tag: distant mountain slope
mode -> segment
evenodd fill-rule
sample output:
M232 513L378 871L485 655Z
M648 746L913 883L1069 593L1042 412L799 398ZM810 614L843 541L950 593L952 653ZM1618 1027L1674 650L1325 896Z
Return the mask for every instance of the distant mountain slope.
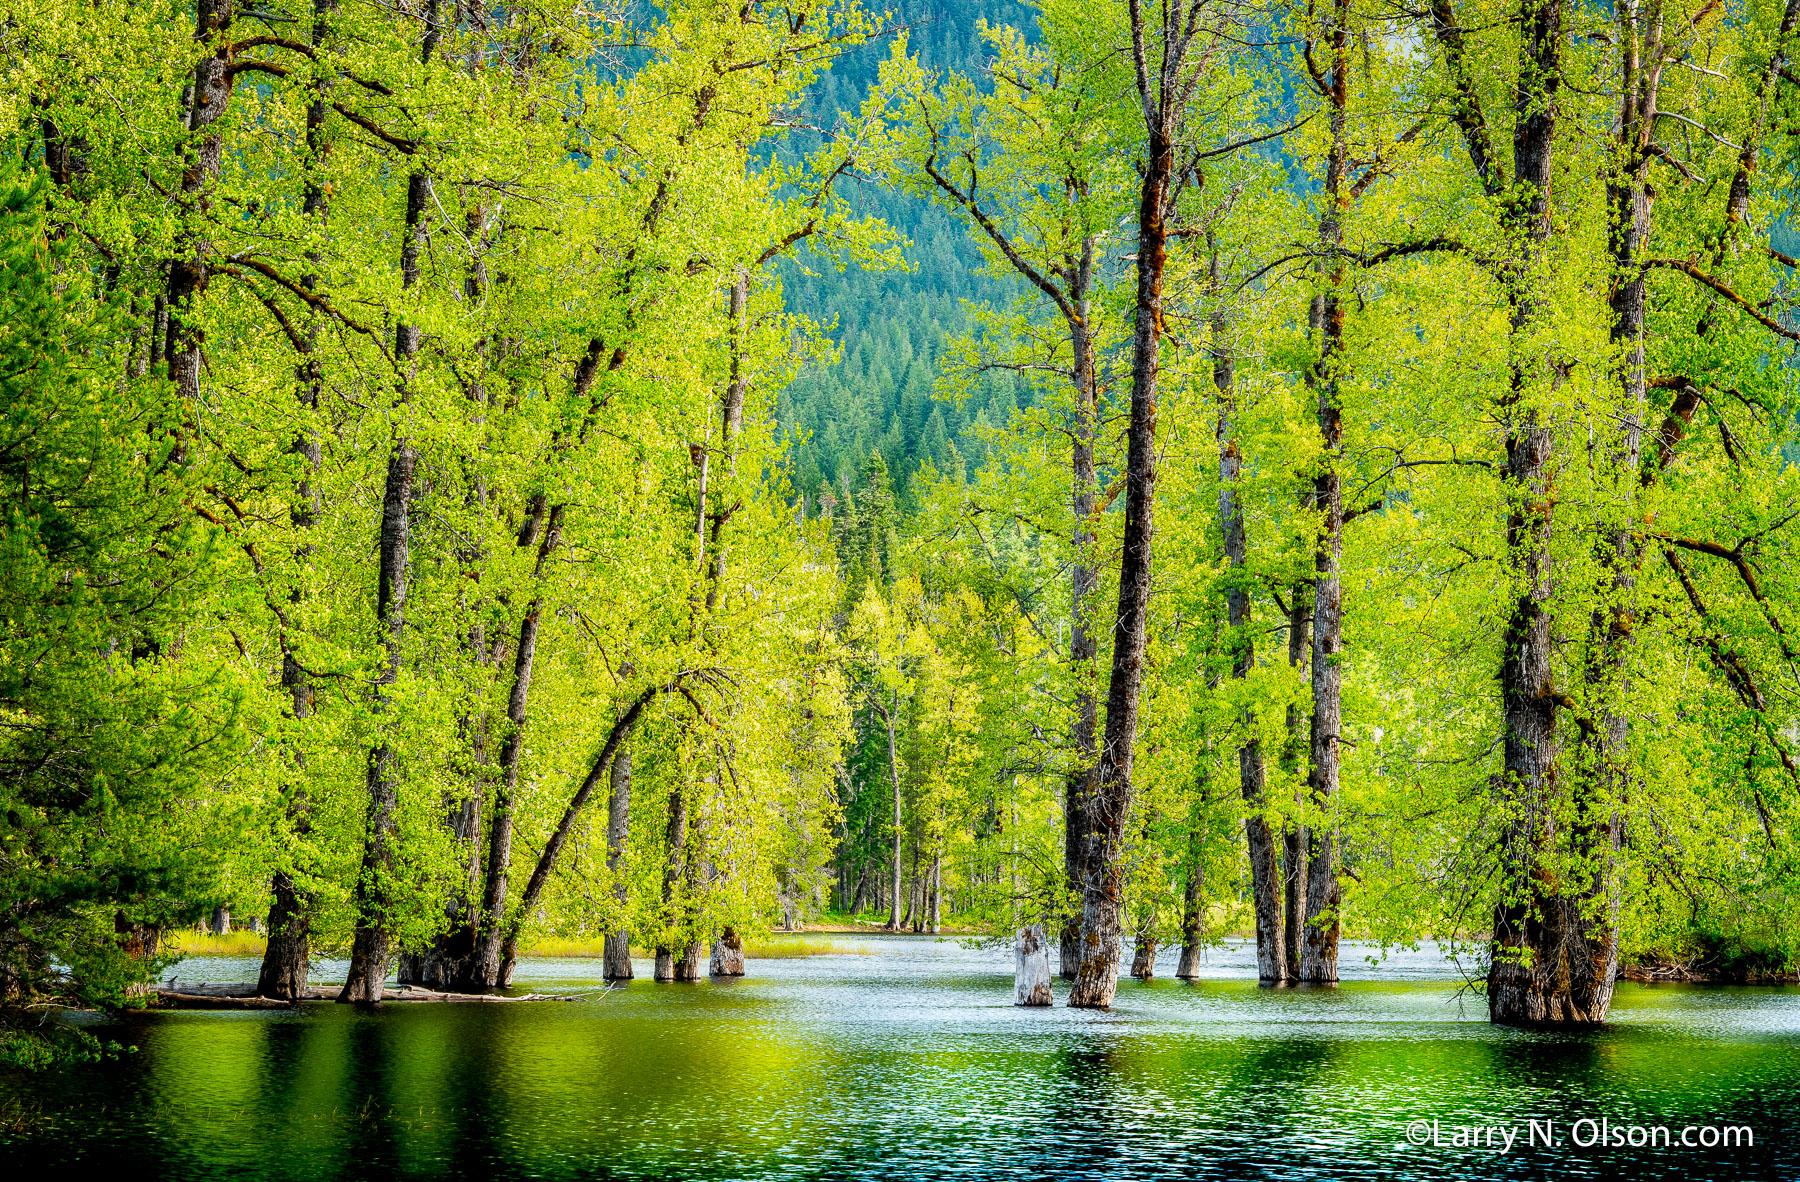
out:
M815 275L790 264L783 276L789 307L829 324L844 353L841 364L804 373L779 396L778 413L782 426L808 437L795 451L795 482L813 505L825 483L834 485L841 500L871 450L881 449L903 509L912 502L914 476L927 459L941 471L957 470L979 447L967 430L978 421L1001 425L1028 390L1005 376L984 383L960 406L932 397L943 343L967 329L963 300L998 302L1007 298L1011 286L972 271L980 256L959 221L932 207L867 184L854 197L910 238L911 273L874 274L853 269L843 273L803 258ZM1008 0L905 0L894 8L892 22L909 26L909 46L926 66L979 74L987 57L978 20L1031 29L1036 15L1028 6ZM833 111L857 109L890 49L886 38L846 55L820 83L811 110L815 122L830 123Z

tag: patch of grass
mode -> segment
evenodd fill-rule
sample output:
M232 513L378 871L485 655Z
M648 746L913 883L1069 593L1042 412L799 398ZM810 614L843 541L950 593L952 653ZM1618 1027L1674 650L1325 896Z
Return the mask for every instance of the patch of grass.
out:
M264 935L246 930L237 930L222 936L194 929L181 929L165 933L162 943L163 950L171 955L190 956L262 956L267 941Z
M866 946L835 940L787 936L771 936L746 941L744 952L748 959L776 959L823 955L866 954L870 951ZM604 939L547 937L529 943L520 949L521 958L578 959L598 959L604 956ZM634 947L632 953L642 959L654 954L653 950Z
M838 954L868 955L871 951L867 946L839 940L780 936L772 936L746 941L745 956L751 959L773 959Z

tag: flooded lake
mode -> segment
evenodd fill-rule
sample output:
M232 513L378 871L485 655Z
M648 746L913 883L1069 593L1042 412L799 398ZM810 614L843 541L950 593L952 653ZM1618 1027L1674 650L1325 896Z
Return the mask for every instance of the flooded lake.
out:
M1011 954L927 937L835 936L864 953L752 961L745 980L603 988L598 960L524 960L519 988L584 995L582 1001L505 1005L392 1004L375 1014L319 1003L298 1011L148 1013L102 1031L139 1048L120 1060L0 1077L0 1160L15 1170L100 1172L121 1179L782 1179L1599 1178L1800 1178L1800 989L1621 985L1608 1028L1575 1035L1494 1029L1450 967L1428 949L1369 966L1346 945L1344 985L1334 990L1269 990L1257 986L1251 949L1214 949L1203 981L1123 982L1110 1014L1063 1009L1026 1010L1011 1006ZM252 959L185 961L183 980L254 980ZM1748 1126L1756 1146L1726 1148L1723 1126Z

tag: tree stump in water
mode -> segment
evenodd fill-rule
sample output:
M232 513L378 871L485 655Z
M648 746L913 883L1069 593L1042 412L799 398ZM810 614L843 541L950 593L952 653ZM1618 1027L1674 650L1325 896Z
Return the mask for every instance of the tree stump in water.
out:
M683 982L694 982L699 980L706 949L703 943L696 941L686 946L685 950L678 954L673 967L673 980Z
M1136 943L1133 963L1130 972L1132 977L1143 980L1153 979L1158 946L1155 936L1140 936Z
M1047 940L1042 924L1035 924L1020 929L1017 935L1015 951L1015 1006L1043 1007L1053 1005Z
M715 977L727 976L734 977L744 976L745 964L741 941L732 927L726 926L715 942L712 951L710 965L710 974Z
M1199 977L1202 949L1198 941L1191 941L1183 944L1179 963L1175 974L1178 979L1193 980Z
M604 975L606 980L630 980L634 976L630 956L629 933L623 929L609 934L605 937L604 954Z

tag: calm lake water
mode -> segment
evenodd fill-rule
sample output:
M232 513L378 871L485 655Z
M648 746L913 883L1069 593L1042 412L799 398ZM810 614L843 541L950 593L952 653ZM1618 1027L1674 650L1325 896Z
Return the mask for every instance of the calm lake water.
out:
M0 1164L42 1170L72 1167L129 1179L658 1178L704 1179L1365 1178L1800 1178L1800 988L1621 987L1608 1029L1571 1036L1492 1029L1480 997L1460 996L1455 973L1429 952L1400 955L1373 969L1346 948L1344 985L1334 990L1262 990L1247 948L1215 949L1204 981L1123 982L1111 1014L1066 1010L1036 1010L1011 1006L1011 954L920 937L840 936L868 953L754 961L745 980L600 990L599 961L526 960L517 975L521 988L591 993L586 1001L509 1006L394 1004L373 1015L319 1003L297 1012L147 1014L106 1031L139 1047L125 1060L0 1078ZM1587 1146L1604 1118L1608 1132L1667 1125L1675 1143L1685 1127L1750 1126L1755 1149ZM254 961L187 961L182 979L254 980ZM1527 1145L1532 1120L1549 1123L1560 1145ZM1491 1146L1453 1143L1467 1126L1491 1127Z

